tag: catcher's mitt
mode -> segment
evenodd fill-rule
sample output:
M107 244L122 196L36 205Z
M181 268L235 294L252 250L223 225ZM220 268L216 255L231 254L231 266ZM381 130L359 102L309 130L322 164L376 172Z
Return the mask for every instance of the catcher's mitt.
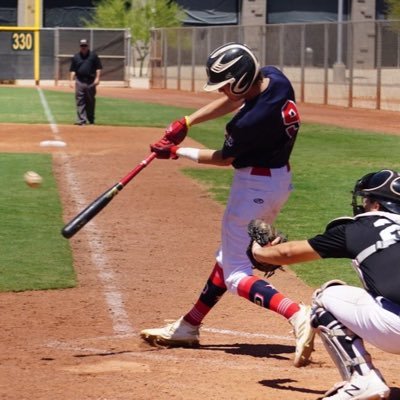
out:
M283 267L280 265L266 264L258 262L254 257L252 253L252 245L255 240L260 246L264 246L272 242L279 237L279 243L287 242L287 237L276 229L273 225L269 224L264 221L260 219L255 219L250 221L248 225L248 233L250 237L250 242L248 247L246 253L250 260L254 268L264 272L266 277L271 277L275 272L277 268L283 270Z

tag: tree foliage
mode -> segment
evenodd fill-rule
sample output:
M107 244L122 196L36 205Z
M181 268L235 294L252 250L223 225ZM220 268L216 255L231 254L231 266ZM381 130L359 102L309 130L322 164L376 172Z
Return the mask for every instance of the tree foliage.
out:
M387 14L389 19L400 19L400 0L386 0L387 10Z
M172 0L99 0L97 4L95 13L91 21L83 21L87 27L108 28L126 28L130 29L132 39L132 43L138 53L140 62L140 75L142 75L143 64L149 53L149 48L152 28L176 27L181 26L184 14L182 8Z

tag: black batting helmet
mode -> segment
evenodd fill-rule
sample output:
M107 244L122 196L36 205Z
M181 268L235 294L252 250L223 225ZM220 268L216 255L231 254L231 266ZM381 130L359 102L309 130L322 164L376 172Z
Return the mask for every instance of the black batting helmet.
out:
M259 72L259 64L257 59L250 49L245 45L237 43L228 43L214 50L209 56L207 61L206 68L208 79L207 83L204 87L204 90L211 91L218 89L229 83L230 85L230 92L234 95L243 95L248 91L255 80Z
M400 174L394 170L384 169L377 172L370 173L365 175L356 182L353 192L353 199L352 203L353 207L354 215L364 212L364 207L357 205L357 196L366 197L378 202L385 210L396 214L400 214Z

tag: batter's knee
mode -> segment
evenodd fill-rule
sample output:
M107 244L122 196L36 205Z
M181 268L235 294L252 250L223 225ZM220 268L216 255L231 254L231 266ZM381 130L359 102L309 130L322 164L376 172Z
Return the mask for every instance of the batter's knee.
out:
M237 294L239 285L242 280L243 279L249 276L250 275L242 271L239 272L235 272L225 277L225 284L227 288L228 291L234 294Z

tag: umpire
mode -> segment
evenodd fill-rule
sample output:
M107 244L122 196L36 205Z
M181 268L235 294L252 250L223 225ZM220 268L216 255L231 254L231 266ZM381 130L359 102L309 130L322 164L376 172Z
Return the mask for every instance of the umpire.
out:
M71 60L70 73L70 86L72 89L74 80L75 80L75 95L77 111L77 120L74 125L94 124L95 116L95 103L96 87L100 81L100 75L102 67L101 60L95 52L89 50L89 44L87 39L80 39L80 51L73 56Z

